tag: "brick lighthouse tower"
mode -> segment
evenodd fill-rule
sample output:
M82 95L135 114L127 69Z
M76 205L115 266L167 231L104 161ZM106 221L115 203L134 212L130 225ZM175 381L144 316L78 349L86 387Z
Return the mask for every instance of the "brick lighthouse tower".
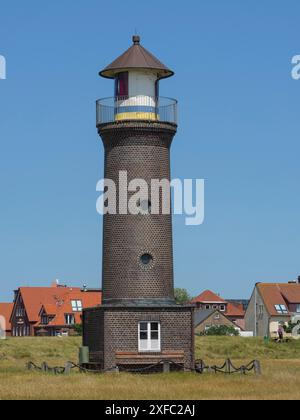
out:
M122 55L100 73L102 77L115 80L114 97L97 101L97 127L104 144L105 154L105 178L114 181L118 192L116 205L117 211L104 215L103 250L103 306L84 310L84 346L89 348L90 362L98 365L103 369L109 369L118 366L129 369L143 367L165 360L172 361L186 369L193 367L194 361L194 332L192 307L177 305L174 296L172 225L171 211L165 211L165 198L160 190L158 197L159 208L149 199L139 200L136 204L138 211L133 214L128 211L128 201L122 204L123 198L130 200L135 194L123 190L124 186L119 174L126 174L126 189L132 180L143 179L151 192L152 180L170 180L170 148L177 129L177 101L159 97L159 81L172 76L174 72L169 69L144 48L140 45L140 37L134 36L132 46ZM171 209L170 198L167 198L167 208Z

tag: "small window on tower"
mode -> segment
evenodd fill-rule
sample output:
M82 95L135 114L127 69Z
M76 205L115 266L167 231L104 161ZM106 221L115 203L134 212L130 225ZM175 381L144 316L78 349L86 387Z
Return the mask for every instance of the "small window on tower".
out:
M118 98L128 98L129 94L129 76L128 72L122 72L117 75L115 79L115 96Z
M143 266L148 266L152 264L153 263L153 259L152 255L148 254L143 254L140 259Z

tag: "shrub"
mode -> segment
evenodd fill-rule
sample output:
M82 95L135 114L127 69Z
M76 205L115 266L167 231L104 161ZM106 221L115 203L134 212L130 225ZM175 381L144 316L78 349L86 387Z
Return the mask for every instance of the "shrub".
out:
M82 324L76 324L74 327L75 334L78 336L82 336L83 334L83 328Z
M298 325L300 325L300 321L296 322L298 323L294 323L291 321L289 321L288 326L286 325L283 326L285 333L290 334L292 333L294 328Z
M204 335L209 336L238 336L239 334L239 332L233 327L234 326L230 327L224 325L220 325L222 326L213 326L206 330L204 334Z

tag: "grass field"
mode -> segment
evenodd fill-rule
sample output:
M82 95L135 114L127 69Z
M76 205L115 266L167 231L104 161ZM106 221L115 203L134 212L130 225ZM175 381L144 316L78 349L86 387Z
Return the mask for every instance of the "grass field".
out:
M30 360L38 364L47 361L50 366L64 365L67 360L77 362L80 338L55 339L40 338L9 339L5 341L0 341L0 400L15 399L101 399L116 400L137 399L158 400L167 399L172 400L181 399L185 400L194 399L300 399L300 341L284 344L264 343L261 339L225 338L208 337L196 339L197 358L203 358L207 363L216 364L223 362L228 357L232 358L236 364L248 362L254 359L259 359L262 363L263 374L260 378L253 375L245 376L230 376L210 374L203 375L184 373L180 373L143 376L124 374L117 375L113 374L99 375L74 373L69 376L58 376L26 371L25 364Z

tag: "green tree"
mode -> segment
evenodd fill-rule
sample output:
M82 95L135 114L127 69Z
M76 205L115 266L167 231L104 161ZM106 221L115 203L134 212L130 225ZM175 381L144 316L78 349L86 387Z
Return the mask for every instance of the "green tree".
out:
M178 288L176 288L175 291L175 299L178 304L182 304L190 302L192 298L191 297L186 289Z
M74 326L74 330L75 332L78 336L82 336L83 334L83 328L82 324L77 324Z

